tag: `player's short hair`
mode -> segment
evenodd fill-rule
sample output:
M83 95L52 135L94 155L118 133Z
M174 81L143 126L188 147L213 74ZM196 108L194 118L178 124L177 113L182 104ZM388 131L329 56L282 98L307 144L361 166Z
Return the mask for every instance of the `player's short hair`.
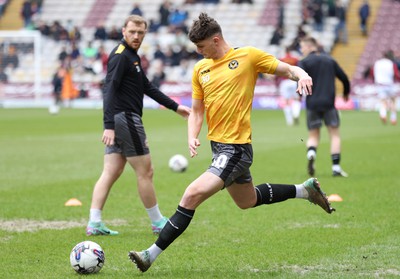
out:
M132 22L138 25L144 24L145 25L145 29L147 29L147 21L142 17L138 15L131 15L127 17L124 23L124 26L122 27L126 27L129 22Z
M301 37L300 42L302 42L306 43L315 47L318 47L318 43L316 39L310 36L306 36L302 38Z
M218 34L218 35L222 36L222 30L220 26L217 21L213 18L209 17L207 13L200 13L198 19L194 21L190 29L188 36L190 40L194 43L197 43L203 40L210 38L210 37Z

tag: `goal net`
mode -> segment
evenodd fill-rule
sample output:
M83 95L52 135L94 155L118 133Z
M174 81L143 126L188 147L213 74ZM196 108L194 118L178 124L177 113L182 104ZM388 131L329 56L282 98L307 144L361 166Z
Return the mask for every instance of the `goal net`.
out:
M43 93L42 66L43 55L42 50L42 39L39 31L23 30L21 31L0 31L0 76L1 74L0 82L1 86L0 95L0 99L3 103L7 99L39 99Z

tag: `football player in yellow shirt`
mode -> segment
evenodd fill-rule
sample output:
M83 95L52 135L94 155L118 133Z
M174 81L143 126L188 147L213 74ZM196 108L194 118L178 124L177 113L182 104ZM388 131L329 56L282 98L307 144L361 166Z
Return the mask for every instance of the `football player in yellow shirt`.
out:
M208 169L187 187L175 213L169 220L161 232L156 242L147 249L140 252L133 251L129 252L129 257L143 273L148 270L157 257L178 237L185 231L193 217L196 209L200 204L216 193L225 188L239 208L244 209L252 208L261 205L279 202L294 198L302 198L319 205L328 213L334 211L315 178L311 178L303 183L290 185L265 183L257 186L253 185L250 169L253 155L251 141L251 132L250 117L256 81L259 73L266 73L282 76L298 82L297 90L298 94L312 94L312 80L308 74L300 68L280 61L272 55L253 47L233 48L224 40L220 25L205 13L201 13L199 17L193 24L189 33L189 39L197 46L197 52L205 58L195 64L192 81L192 109L188 122L188 144L191 157L197 156L197 148L201 145L198 136L202 126L205 112L208 129L207 137L211 141L212 155L212 162Z

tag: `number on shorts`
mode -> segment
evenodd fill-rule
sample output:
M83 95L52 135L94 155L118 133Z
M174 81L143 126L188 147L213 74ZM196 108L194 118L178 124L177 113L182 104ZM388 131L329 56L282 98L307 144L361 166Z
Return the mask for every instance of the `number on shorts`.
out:
M219 155L219 157L215 159L212 163L212 166L218 168L224 168L226 166L228 159L228 157L226 155L222 154L223 155Z

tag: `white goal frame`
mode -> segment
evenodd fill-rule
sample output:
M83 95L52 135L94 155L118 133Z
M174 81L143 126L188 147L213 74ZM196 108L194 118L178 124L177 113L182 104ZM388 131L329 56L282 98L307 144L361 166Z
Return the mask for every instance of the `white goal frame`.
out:
M41 72L42 47L42 36L40 32L36 30L23 30L19 31L0 31L0 43L7 44L7 43L11 44L11 43L20 41L19 39L30 38L33 43L34 75L34 82L33 80L34 87L33 87L35 98L40 98L42 81Z

